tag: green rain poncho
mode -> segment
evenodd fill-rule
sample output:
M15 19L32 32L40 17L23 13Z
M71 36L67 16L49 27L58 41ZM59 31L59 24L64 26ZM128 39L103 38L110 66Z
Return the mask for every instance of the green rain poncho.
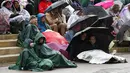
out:
M42 59L37 56L33 48L30 47L29 44L31 42L29 39L25 41L27 42L23 44L25 44L25 47L29 47L27 48L26 48L21 52L15 65L10 66L9 69L16 70L26 70L37 71L41 71L53 69L53 65L54 66L51 60L47 59Z
M89 1L90 0L79 0L82 6L85 7L88 5Z
M46 59L50 59L53 63L55 68L56 67L77 67L77 65L73 63L69 60L64 57L60 52L53 50L46 45L45 42L45 37L40 33L38 33L35 38L35 44L34 48L35 52L38 56L38 57ZM44 43L43 44L39 44L39 39L42 38L44 39Z
M24 43L25 39L29 39L34 40L36 35L36 34L40 32L37 26L33 24L28 24L24 30L19 33L18 37L17 46L22 47L24 47L23 41Z

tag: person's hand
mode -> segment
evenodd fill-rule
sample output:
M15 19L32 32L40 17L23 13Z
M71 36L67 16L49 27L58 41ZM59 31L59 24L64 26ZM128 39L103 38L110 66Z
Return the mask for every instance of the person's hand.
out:
M34 47L34 43L30 43L30 47Z
M58 22L58 18L57 17L54 21L54 23L57 23Z

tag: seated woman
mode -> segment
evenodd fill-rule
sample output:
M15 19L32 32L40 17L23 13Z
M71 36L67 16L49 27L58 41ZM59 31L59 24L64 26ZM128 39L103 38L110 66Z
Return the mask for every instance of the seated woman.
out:
M63 37L67 29L66 18L64 14L62 12L62 8L60 7L55 9L54 9L51 11L47 13L46 14L46 19L49 25L51 26L52 30L53 30L60 33Z
M29 20L30 19L30 15L28 11L23 8L22 7L19 2L18 0L14 0L13 3L12 10L14 14L10 16L10 20L11 30L12 33L19 33L19 31L23 30L25 28L26 24Z
M34 49L35 52L38 56L39 57L43 59L50 59L53 63L55 68L56 66L56 68L59 67L77 67L77 65L73 63L64 57L60 52L53 50L46 45L45 41L46 41L44 36L40 33L38 33L35 38Z
M15 65L9 66L9 69L14 70L23 70L38 71L43 71L53 69L53 65L54 66L51 60L47 59L43 59L38 57L35 52L33 48L32 49L32 44L29 44L33 41L30 39L26 39L25 43L24 41L25 47L24 45L25 48L24 49L20 54Z
M45 22L45 17L46 15L42 13L40 13L37 15L38 19L38 27L41 33L42 32L43 32L47 30L47 29L51 29L49 25Z
M21 47L24 47L23 41L24 43L25 39L29 39L34 40L36 35L36 34L40 32L37 26L37 17L35 16L31 16L30 21L30 22L26 27L25 29L20 32L18 36L17 45Z
M8 20L4 17L2 13L0 11L0 34L8 34L10 31L10 26Z

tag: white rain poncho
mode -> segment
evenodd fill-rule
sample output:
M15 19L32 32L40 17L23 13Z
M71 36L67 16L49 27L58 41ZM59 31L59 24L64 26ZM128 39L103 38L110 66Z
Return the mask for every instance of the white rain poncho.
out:
M107 62L109 62L113 57L116 61L117 62L121 62L122 63L126 62L126 59L122 57L117 56L110 54L108 54L104 52L101 50L88 50L90 51L85 51L80 53L80 54L77 55L78 59L80 59L88 62L92 64L103 64Z

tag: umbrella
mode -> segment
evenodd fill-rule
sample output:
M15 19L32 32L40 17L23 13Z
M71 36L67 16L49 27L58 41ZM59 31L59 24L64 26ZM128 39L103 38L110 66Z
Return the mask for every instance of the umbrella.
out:
M111 26L113 22L113 17L111 16L107 16L99 18L98 19L98 20L94 22L91 26L92 27L105 27L109 28L109 31L112 32L114 30L112 26Z
M70 28L69 29L69 30L73 29L72 30L74 29L75 31L75 27L80 27L79 31L80 31L86 28L87 27L88 27L95 22L98 18L98 16L94 15L87 15L89 16L84 16L79 18L78 20L71 24Z
M84 7L84 12L86 15L93 14L98 16L101 17L107 16L109 14L100 6L89 6L85 8Z
M109 51L109 49L108 48L110 43L114 38L111 34L110 32L109 34L109 29L105 27L89 27L81 31L76 33L73 38L68 47L67 50L69 53L71 57L71 59L72 59L78 55L80 53L84 51L92 50L92 48L90 48L89 42L90 44L89 40L89 37L92 35L96 37L96 42L99 46L101 48L96 48L102 50L103 50L103 51L108 53ZM82 33L86 33L87 35L86 34L86 39L83 41L82 41L80 36L81 36Z
M49 12L56 8L60 7L64 8L69 5L67 2L63 1L58 1L54 3L47 8L44 13Z

